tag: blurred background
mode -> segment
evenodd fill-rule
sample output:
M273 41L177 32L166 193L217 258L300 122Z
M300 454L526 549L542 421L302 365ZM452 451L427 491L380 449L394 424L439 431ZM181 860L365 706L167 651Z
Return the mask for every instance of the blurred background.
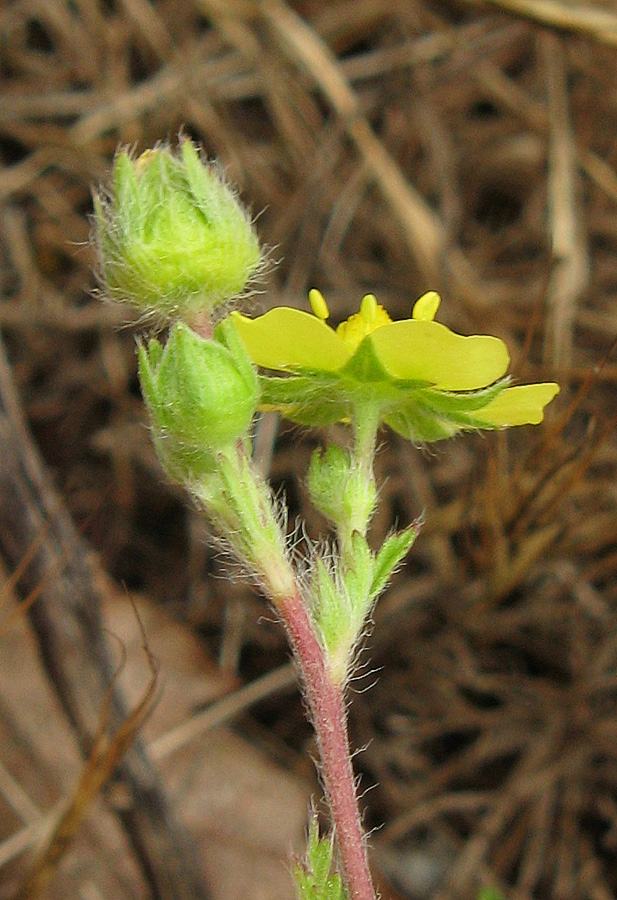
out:
M0 329L5 351L0 370L0 898L283 900L293 897L289 853L301 851L309 799L320 797L311 759L316 751L290 669L284 633L260 596L229 567L181 491L167 483L154 456L136 376L135 341L148 325L96 296L96 255L88 241L92 186L106 182L118 144L140 151L184 132L220 161L252 213L274 265L245 309L256 313L277 302L306 308L309 287L324 291L335 322L357 310L362 293L373 291L394 318L408 316L414 300L428 288L442 293L441 320L462 333L493 333L508 342L515 380L558 380L563 387L543 426L414 448L385 431L377 462L382 501L371 532L376 546L391 529L423 514L426 521L413 552L378 605L352 690L350 724L377 881L385 898L473 900L488 887L516 900L609 900L617 895L617 367L612 349L617 333L617 17L613 0L296 0L5 0L0 9ZM326 528L307 504L302 478L319 435L264 421L259 440L275 486L314 538ZM106 688L119 668L126 708Z

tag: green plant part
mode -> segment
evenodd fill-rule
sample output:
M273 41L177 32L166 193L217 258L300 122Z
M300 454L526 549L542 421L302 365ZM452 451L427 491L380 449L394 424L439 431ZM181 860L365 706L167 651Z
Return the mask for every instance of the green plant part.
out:
M218 340L204 340L183 323L178 323L172 328L165 348L155 338L139 348L139 372L142 391L152 420L155 444L160 458L171 477L180 480L192 479L213 469L216 453L247 435L259 398L259 388L256 374L241 345L234 343L234 352ZM217 333L223 338L226 334L223 330Z
M505 900L504 895L500 892L492 888L485 888L480 891L478 896L478 900Z
M334 845L332 837L322 838L319 834L319 825L315 815L310 820L305 863L297 863L294 867L294 878L296 885L298 900L349 900L349 896L340 876L334 870Z
M307 480L307 486L312 504L336 526L351 520L351 531L370 519L377 499L377 490L373 481L368 484L363 470L353 459L349 451L336 445L330 445L324 450L318 449L312 454ZM360 520L357 524L352 520L356 517Z
M130 303L142 311L164 318L178 317L190 322L242 293L263 264L263 257L251 221L217 166L204 163L194 145L188 140L182 140L178 153L166 146L148 150L135 159L125 150L117 154L114 165L112 191L94 195L94 228L106 293L113 299Z

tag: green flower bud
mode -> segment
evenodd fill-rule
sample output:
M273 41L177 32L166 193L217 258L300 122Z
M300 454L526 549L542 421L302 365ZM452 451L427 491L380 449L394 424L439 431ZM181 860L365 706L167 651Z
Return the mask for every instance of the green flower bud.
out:
M135 160L126 151L118 154L114 163L113 189L108 193L94 196L94 221L104 283L111 298L132 303L141 310L169 317L177 315L189 321L198 315L239 295L262 264L263 258L252 224L233 191L214 166L204 164L192 142L184 140L176 154L168 146L146 151Z
M229 349L216 341L204 340L182 322L173 327L164 349L156 339L139 347L139 373L143 394L152 419L157 450L170 475L180 478L200 474L212 468L214 455L221 449L234 443L247 434L259 397L258 379L254 370L244 359L238 360Z
M357 519L365 521L369 519L376 502L376 489L373 481L366 478L366 473L353 463L349 452L336 445L329 445L325 451L317 450L312 454L307 481L307 486L312 503L335 524Z

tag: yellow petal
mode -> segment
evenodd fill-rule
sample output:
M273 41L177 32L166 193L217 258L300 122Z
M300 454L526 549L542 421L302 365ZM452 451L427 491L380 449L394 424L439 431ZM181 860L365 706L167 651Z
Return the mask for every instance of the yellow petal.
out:
M251 319L236 312L232 313L233 320L250 357L256 365L277 370L290 370L301 368L323 371L336 371L346 363L351 354L329 326L311 314L288 307L277 307L256 319Z
M490 336L460 336L438 322L422 320L403 320L387 325L373 332L369 338L384 368L395 378L425 381L442 390L455 391L473 390L490 385L506 373L509 362L509 356L506 346L500 339Z
M537 383L528 385L523 385L507 388L486 406L474 414L474 418L491 425L504 427L531 424L539 424L543 419L544 408L556 395L560 389L556 383Z

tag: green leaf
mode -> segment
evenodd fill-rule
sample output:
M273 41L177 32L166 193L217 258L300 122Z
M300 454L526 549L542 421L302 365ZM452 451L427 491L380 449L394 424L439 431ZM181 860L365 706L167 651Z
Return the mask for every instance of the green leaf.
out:
M333 854L334 848L332 836L320 838L317 818L313 816L309 825L309 835L304 863L297 863L294 868L294 877L299 900L349 900L349 896L338 873L333 870Z
M379 551L375 560L373 578L370 590L370 598L375 598L385 587L393 571L402 561L416 539L419 529L419 523L414 523L402 532L396 533L387 538Z

